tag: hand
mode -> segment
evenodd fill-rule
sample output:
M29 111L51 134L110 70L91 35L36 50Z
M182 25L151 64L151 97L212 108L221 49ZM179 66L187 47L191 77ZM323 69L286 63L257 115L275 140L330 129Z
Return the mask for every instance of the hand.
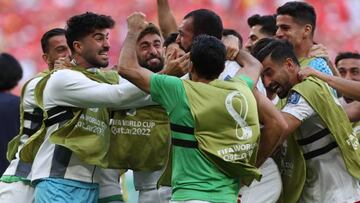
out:
M236 36L232 35L222 36L222 41L226 48L227 53L226 54L226 59L229 60L234 60L236 57L239 51L239 40Z
M182 76L187 73L188 73L190 64L190 57L189 53L187 53L184 55L180 57L176 58L177 54L177 50L175 49L173 52L166 56L165 61L165 67L163 73L165 73L169 75L178 76Z
M303 80L308 77L311 76L319 77L321 73L312 68L308 67L307 67L303 69L298 72L298 79L302 81Z
M148 24L145 19L146 18L145 14L144 14L140 12L135 12L133 13L127 17L127 19L128 31L134 33L138 33L142 31Z
M327 46L326 48L323 44L314 44L311 48L309 53L309 57L321 57L327 59L329 59L329 54L327 50Z
M54 69L69 69L73 67L75 65L71 64L70 59L69 57L60 57L62 58L57 58L59 59L55 60L54 65Z

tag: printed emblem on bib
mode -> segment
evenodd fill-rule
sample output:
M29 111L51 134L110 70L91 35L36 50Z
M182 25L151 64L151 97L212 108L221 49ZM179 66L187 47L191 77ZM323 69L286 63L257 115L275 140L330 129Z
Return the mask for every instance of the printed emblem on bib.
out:
M248 104L246 99L244 95L241 93L237 91L232 91L234 92L229 93L227 97L226 96L225 105L227 110L231 116L236 122L237 123L236 128L236 135L239 140L246 140L252 137L253 133L251 128L249 126L245 120L248 114ZM233 105L233 103L236 99L240 104L240 112L236 111ZM241 132L238 131L243 131Z
M288 103L293 104L298 104L298 103L300 99L300 94L296 92L293 92L288 99Z

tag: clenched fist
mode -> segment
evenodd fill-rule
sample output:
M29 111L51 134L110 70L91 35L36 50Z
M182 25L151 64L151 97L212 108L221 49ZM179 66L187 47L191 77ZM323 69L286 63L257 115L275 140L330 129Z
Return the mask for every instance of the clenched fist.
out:
M148 24L145 19L146 18L145 14L144 14L140 12L135 12L133 13L127 17L127 19L128 31L134 33L138 33L142 31Z

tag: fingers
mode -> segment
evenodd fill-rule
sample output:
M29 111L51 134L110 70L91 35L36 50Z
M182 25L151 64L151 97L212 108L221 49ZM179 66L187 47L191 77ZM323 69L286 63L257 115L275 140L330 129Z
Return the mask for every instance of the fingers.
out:
M54 65L54 69L62 69L71 68L73 66L70 62L70 61L69 57L62 57L60 58L56 60L55 59Z
M127 22L129 31L132 32L139 32L145 28L148 24L148 22L146 22L146 15L141 12L135 12L131 14L127 17Z

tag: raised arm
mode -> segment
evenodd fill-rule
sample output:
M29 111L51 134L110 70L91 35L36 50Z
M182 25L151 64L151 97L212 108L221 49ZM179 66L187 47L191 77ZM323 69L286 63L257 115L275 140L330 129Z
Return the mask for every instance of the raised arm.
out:
M118 71L120 75L128 80L142 90L148 93L150 92L150 79L152 72L146 69L141 67L138 63L136 52L136 42L139 34L146 25L145 17L144 13L136 12L132 14L127 18L128 32L126 37L120 54L118 66Z
M157 0L158 18L160 29L164 37L165 38L169 36L169 34L176 32L177 32L178 27L176 21L176 20L170 8L168 0Z
M360 100L360 82L344 79L340 77L334 76L330 76L317 71L310 68L305 68L299 72L299 79L303 79L309 76L313 76L318 78L324 81L334 88L342 94L348 97L356 100Z
M260 123L264 125L261 131L260 143L258 152L256 165L259 166L270 156L281 143L282 140L284 140L285 132L287 129L287 124L285 120L280 111L278 111L268 98L263 95L255 88L253 92L256 99L258 108L259 114Z
M240 70L236 73L236 77L237 76L241 74L245 75L251 79L253 80L254 84L256 84L259 78L262 68L262 64L255 58L249 53L242 49L240 49L238 54L236 58L236 60L239 64L243 66L243 68L239 69Z

